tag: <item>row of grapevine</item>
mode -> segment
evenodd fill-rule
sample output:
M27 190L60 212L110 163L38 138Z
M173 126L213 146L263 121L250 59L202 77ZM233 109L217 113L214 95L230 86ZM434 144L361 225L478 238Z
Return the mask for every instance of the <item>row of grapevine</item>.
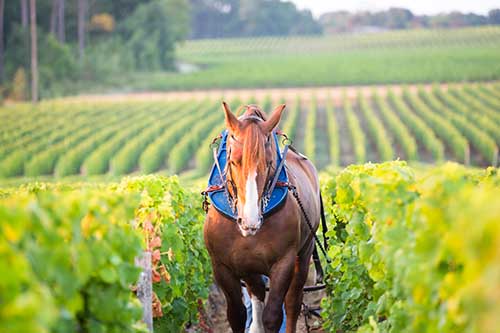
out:
M52 140L57 140L58 130L63 129L65 124L69 119L74 120L84 121L85 113L90 112L94 117L100 114L99 110L85 110L82 115L79 111L75 111L74 115L66 109L65 109L66 113L57 112L65 108L61 107L46 112L48 116L43 119L37 119L36 115L43 113L44 109L40 107L33 110L35 119L31 121L29 116L25 116L25 118L20 117L20 119L11 123L6 123L5 126L14 125L17 127L2 139L3 144L1 148L3 156L7 152L23 146L29 145L34 142L36 143L41 139L47 139L48 135L52 135Z
M392 147L392 143L387 132L386 131L383 124L374 112L371 106L362 94L358 94L358 102L359 108L365 119L367 123L368 129L374 142L379 154L379 160L384 161L392 160L394 157L394 151Z
M207 105L209 107L204 109L206 114L203 121L195 122L189 130L189 134L182 137L171 150L167 158L167 169L173 173L177 173L186 168L186 167L190 160L194 158L194 155L208 133L216 126L223 123L223 114L220 110L220 107L218 103L214 106L211 104Z
M52 174L59 158L65 153L82 142L93 138L95 133L102 133L114 128L116 130L127 124L129 122L134 118L139 118L135 115L126 119L126 114L122 113L118 113L113 116L106 116L106 114L94 118L95 125L83 125L82 128L68 136L62 141L45 149L39 153L33 155L29 161L25 165L24 170L24 174L28 176L35 176Z
M46 113L44 118L36 116L42 114L42 112L36 112L32 121L27 117L23 117L22 107L17 108L12 108L12 114L17 114L21 118L16 121L9 119L2 120L6 123L2 127L2 131L0 134L3 144L0 150L0 157L11 151L16 142L22 141L36 133L42 131L48 127L52 127L57 126Z
M171 125L154 141L144 150L139 158L139 166L141 171L145 173L149 173L157 171L166 163L167 157L173 147L182 137L188 133L192 125L197 119L201 119L205 110L200 106L203 104L196 103L194 107L192 106L186 105L179 110L174 116Z
M308 159L315 163L317 159L316 156L316 141L315 134L317 130L317 102L316 97L312 96L310 104L306 112L307 114L306 121L304 127L305 127L304 138L304 152Z
M325 108L326 115L327 127L329 140L330 164L336 166L340 165L340 144L339 129L339 125L335 116L335 110L332 99L328 98L326 102L326 110Z
M145 129L140 133L129 140L127 142L113 157L110 162L110 172L116 175L123 175L132 172L136 166L141 155L144 150L149 144L163 133L169 131L168 125L176 121L176 117L181 117L182 113L175 109L175 105L170 105L166 112L164 112L161 117L157 118L153 125ZM173 113L178 111L179 115L173 114Z
M109 168L109 163L112 157L129 139L155 123L157 119L157 115L151 109L147 114L141 117L140 121L131 122L129 126L123 128L114 136L109 140L102 144L89 155L87 156L82 165L82 173L86 175L96 175L108 172ZM158 108L157 111L161 111Z
M495 106L498 106L498 100L500 97L500 89L498 86L498 84L495 84L491 86L480 85L479 88L481 91L490 96L494 98L495 102L494 103Z
M448 94L444 94L441 90L436 89L435 94L440 96L449 105L456 111L463 114L473 122L486 130L491 137L495 139L496 143L500 145L500 117L498 122L492 121L489 114L485 112L485 108L481 105L480 101L465 93L456 89L450 88L448 90Z
M92 156L92 153L100 147L105 146L109 141L113 142L113 139L125 128L133 127L145 120L154 115L158 116L165 111L161 106L152 107L152 105L145 104L137 108L130 108L125 112L119 112L119 120L112 123L108 123L106 127L100 130L94 129L93 135L82 141L77 145L73 146L66 150L64 155L60 157L55 167L55 175L61 176L80 173L82 167L88 156Z
M74 119L83 115L91 109L83 105L73 109L72 113L67 113L67 107L59 104L46 102L37 106L22 104L18 106L7 109L12 117L12 119L8 118L4 120L5 124L2 131L2 141L6 147L26 138L55 127L60 124L64 119ZM58 119L60 121L54 121L54 118Z
M370 164L349 167L334 177L327 178L323 188L323 194L328 204L326 208L331 224L329 257L333 260L328 266L326 278L327 286L326 298L322 301L323 327L327 332L356 332L360 333L391 332L476 332L493 333L499 331L498 312L498 298L500 275L500 226L500 178L494 169L476 171L451 163L426 171L417 178L414 171L401 161L376 165Z
M481 112L483 113L497 122L500 122L500 115L497 110L500 110L500 104L494 96L484 92L480 87L476 87L464 86L463 91L468 95L476 99L481 105Z
M397 115L395 110L389 106L387 99L381 98L379 94L374 94L373 97L374 102L382 117L387 124L388 127L393 134L396 142L401 146L407 160L412 161L416 161L419 159L418 154L418 148L416 140L407 127L400 119Z
M70 112L68 112L67 106L60 105L47 111L45 106L33 110L35 120L28 115L18 120L12 121L16 126L16 132L6 136L0 151L0 156L4 156L13 151L23 148L42 143L49 137L49 142L61 140L67 133L62 133L66 128L68 122L85 122L88 118L98 116L102 113L100 108L89 109L84 107L74 109ZM47 115L43 119L39 119L38 114L43 114Z
M163 332L182 332L187 321L196 320L200 300L207 299L210 280L209 259L203 245L202 230L202 212L197 203L198 194L183 189L175 178L149 177L123 179L119 184L96 185L84 184L33 184L4 192L0 203L0 270L5 273L0 280L2 299L0 303L0 332L145 332L145 325L141 323L142 309L131 288L139 279L139 270L133 261L144 250L151 251L154 299L153 308L155 330Z
M124 121L116 123L112 126L108 126L104 129L96 133L92 136L67 150L59 159L54 169L54 174L59 177L63 176L72 175L80 173L80 169L86 157L98 147L103 144L114 135L124 128L123 127L140 121L149 112L148 108L144 108L135 111L133 115L124 114Z
M353 110L351 102L346 95L343 98L343 113L344 111L351 138L351 140L355 157L356 163L364 163L366 160L366 138L364 133L361 127L359 120Z
M52 155L45 152L55 149L53 145L64 146L68 139L75 136L79 139L91 134L94 126L98 126L98 129L116 119L121 119L118 114L112 113L110 114L106 113L100 114L96 112L96 117L76 118L68 124L62 123L59 128L32 142L23 142L26 146L16 148L0 162L0 175L4 177L14 176L23 174L27 172L34 175L49 173L54 161L46 163L44 161L47 155ZM39 154L44 154L46 156L38 157ZM97 124L102 123L99 127Z
M410 94L406 89L403 93L405 99L410 104L414 111L420 115L425 120L429 126L433 128L436 134L444 140L449 146L454 155L459 161L468 165L470 162L470 150L468 142L464 136L445 118L439 114L434 112L417 96L413 94Z
M222 123L219 125L215 125L200 145L198 149L195 154L196 164L196 173L201 176L207 174L211 166L214 162L213 152L213 148L211 146L212 141L225 129L225 125Z
M494 140L487 134L481 130L472 123L463 115L454 113L447 108L434 94L427 93L420 89L419 96L426 101L429 106L441 114L446 116L457 129L461 131L478 151L482 154L483 158L491 165L496 166L498 158L498 149ZM449 102L450 100L446 98L446 94L440 94L445 101Z
M434 132L420 117L413 113L413 112L404 101L401 96L397 96L391 90L388 94L388 99L401 119L411 130L419 142L421 142L424 146L432 155L435 161L439 162L444 160L445 156L445 151L444 144L439 140Z

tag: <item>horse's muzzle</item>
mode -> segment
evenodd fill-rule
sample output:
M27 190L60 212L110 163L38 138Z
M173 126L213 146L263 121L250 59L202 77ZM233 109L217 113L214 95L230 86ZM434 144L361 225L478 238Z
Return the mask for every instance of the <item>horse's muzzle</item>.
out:
M258 222L259 223L248 223L244 220L242 218L238 217L237 222L239 228L241 232L244 237L251 236L255 235L262 225L263 221L262 215L261 217L260 215Z

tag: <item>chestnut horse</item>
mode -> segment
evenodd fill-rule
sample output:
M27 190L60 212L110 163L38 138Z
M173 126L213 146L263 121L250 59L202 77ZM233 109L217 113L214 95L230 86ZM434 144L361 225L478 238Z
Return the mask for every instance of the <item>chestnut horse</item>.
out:
M231 197L235 200L238 216L237 221L230 220L210 205L204 226L204 240L211 258L215 280L224 293L227 303L227 317L233 332L241 333L245 332L246 310L242 300L241 280L245 282L251 298L253 312L250 332L278 332L283 319L282 307L285 302L287 333L296 332L296 324L301 308L304 286L314 245L313 233L306 223L305 219L295 198L289 193L280 209L264 218L261 209L261 202L265 186L276 170L276 145L272 135L280 120L285 105L279 105L268 119L255 105L246 106L246 112L239 119L232 113L227 104L223 102L223 109L225 113L225 123L228 130L226 176L234 186L228 189ZM286 157L286 166L291 184L295 186L305 211L311 222L314 232L317 230L320 218L320 193L317 172L313 164L303 156L289 150ZM261 275L269 276L270 281L269 296L264 305L266 288Z

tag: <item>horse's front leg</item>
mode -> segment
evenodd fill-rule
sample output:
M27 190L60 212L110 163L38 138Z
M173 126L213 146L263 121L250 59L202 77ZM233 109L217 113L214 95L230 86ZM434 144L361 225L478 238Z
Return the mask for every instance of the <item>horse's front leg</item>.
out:
M269 278L270 278L270 287L268 299L263 315L263 322L265 330L265 333L275 333L279 331L283 318L283 313L282 308L283 302L293 276L296 257L296 252L291 251L272 267Z
M314 245L314 241L311 241L308 250L301 254L295 264L295 268L293 278L285 298L285 305L287 318L286 329L286 333L295 333L296 331L297 322L301 309L303 297L303 288L306 282L308 275L310 259Z
M225 296L227 305L227 318L233 332L236 333L244 333L246 320L246 309L243 303L240 279L235 276L227 267L221 264L214 264L213 268L215 280L217 284L222 290Z

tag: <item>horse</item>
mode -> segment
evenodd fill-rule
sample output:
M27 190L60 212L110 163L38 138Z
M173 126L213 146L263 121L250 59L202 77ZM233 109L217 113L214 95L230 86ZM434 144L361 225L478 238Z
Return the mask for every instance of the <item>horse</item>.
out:
M272 136L280 121L285 105L278 105L268 118L256 105L248 105L244 114L238 118L232 113L229 106L224 102L222 103L227 131L227 161L224 170L228 194L234 202L237 212L236 222L222 214L211 205L208 209L204 225L204 241L210 257L215 281L223 292L227 305L227 318L233 333L241 333L245 332L246 310L242 300L242 280L245 284L251 298L252 308L252 322L249 332L278 332L283 319L282 307L284 302L286 314L286 333L296 332L296 327L302 304L303 288L307 278L310 261L314 246L313 234L317 231L320 219L320 191L317 171L312 162L302 155L288 149L285 157L290 186L295 187L303 208L302 212L298 200L288 193L282 206L267 217L263 217L262 207L263 191L277 169L276 154L278 147ZM265 303L266 287L261 275L269 276L269 295ZM308 227L305 215L309 217Z

